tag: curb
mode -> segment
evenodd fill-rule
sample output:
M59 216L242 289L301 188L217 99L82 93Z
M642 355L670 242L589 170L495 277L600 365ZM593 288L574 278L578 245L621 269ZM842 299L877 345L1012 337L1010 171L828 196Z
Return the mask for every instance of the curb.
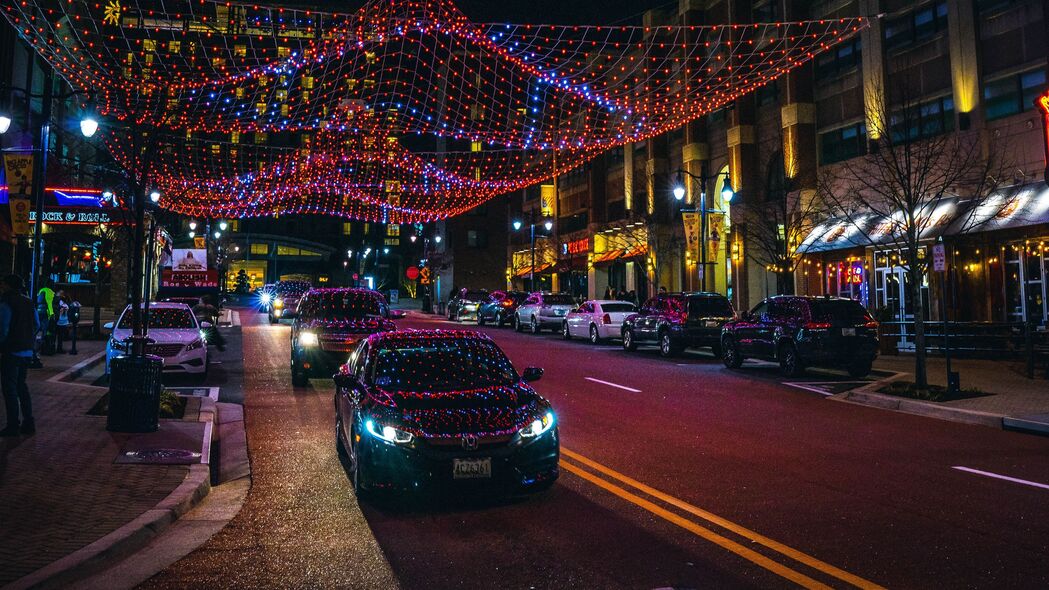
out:
M209 398L202 398L198 421L205 423L200 463L190 465L189 471L180 485L156 505L128 523L90 544L5 586L2 590L17 590L35 588L61 588L100 571L143 547L178 519L202 501L211 492L210 453L214 426L217 416L215 402Z
M963 423L987 426L1003 430L1003 416L990 413L942 406L931 403L878 393L861 388L842 393L828 398L833 400L934 418Z
M47 379L48 382L69 383L78 379L85 373L96 365L105 361L106 350L102 350L62 372L54 375Z

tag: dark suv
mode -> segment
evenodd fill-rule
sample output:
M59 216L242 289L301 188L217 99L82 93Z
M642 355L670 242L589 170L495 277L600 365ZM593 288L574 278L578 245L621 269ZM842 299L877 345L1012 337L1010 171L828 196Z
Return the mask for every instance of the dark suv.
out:
M293 319L300 297L311 289L311 283L304 281L280 281L275 284L271 293L271 303L268 310L269 324L276 324L283 318Z
M869 374L878 349L878 324L861 304L850 299L806 296L777 296L765 300L739 319L725 325L722 336L723 360L728 368L738 368L745 358L756 358L779 362L783 376L792 377L800 375L807 366L820 366L846 369L851 376L858 378Z
M488 298L488 291L483 289L473 289L463 288L453 294L448 303L447 312L447 316L450 321L462 321L468 319L476 319L480 307Z
M675 356L688 347L710 347L715 356L720 356L720 342L722 326L736 316L726 296L715 293L697 292L693 293L663 293L646 301L638 313L627 318L622 325L622 340L624 350L635 351L640 342L658 342L661 355L667 357Z
M528 293L517 291L493 291L485 302L479 308L477 314L478 325L483 325L490 321L501 327L507 322L511 322L518 307L527 297Z

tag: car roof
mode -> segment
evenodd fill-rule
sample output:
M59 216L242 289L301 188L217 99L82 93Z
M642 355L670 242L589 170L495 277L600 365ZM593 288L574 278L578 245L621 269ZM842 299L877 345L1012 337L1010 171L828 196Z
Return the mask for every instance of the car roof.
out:
M387 332L382 332L371 335L368 339L370 344L378 344L393 343L397 344L410 343L414 341L435 340L476 340L493 341L487 334L471 330L423 329L409 329Z
M165 308L186 309L192 311L190 307L187 304L179 302L169 302L162 301L158 302L149 302L149 308ZM125 308L125 312L133 307L129 304ZM144 301L141 305L142 308L145 308L146 303Z
M614 300L589 300L588 303L607 304L605 303L626 304L634 305L634 303L630 301Z

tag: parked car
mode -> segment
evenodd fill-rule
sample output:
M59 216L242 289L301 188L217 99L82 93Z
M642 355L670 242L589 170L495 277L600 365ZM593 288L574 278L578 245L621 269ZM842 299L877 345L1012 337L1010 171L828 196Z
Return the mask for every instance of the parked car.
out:
M576 309L567 314L562 325L562 337L567 340L574 337L587 338L593 344L597 344L607 339L620 337L622 333L622 323L628 317L636 313L637 309L635 305L629 302L608 300L591 300L583 303Z
M483 289L473 289L463 288L452 295L449 301L447 309L447 316L450 321L461 321L469 319L477 319L477 313L480 305L486 301L488 297L488 291Z
M297 314L292 323L291 338L291 373L293 386L305 386L310 378L319 376L330 377L362 339L374 333L396 330L386 301L380 293L367 289L349 288L311 289L301 299Z
M416 489L429 486L494 488L498 491L535 492L550 487L558 477L559 434L552 406L528 384L540 378L543 370L531 366L519 374L499 347L487 335L461 330L415 330L375 334L361 342L335 377L336 441L340 454L348 459L354 488L359 497L369 492Z
M766 299L739 319L725 324L722 333L723 360L726 366L734 369L740 367L745 358L755 358L779 362L783 376L792 377L800 375L807 366L820 366L846 369L851 376L858 378L868 375L878 351L878 324L862 305L853 300L841 298L800 296L779 296Z
M180 373L197 375L202 379L206 377L208 370L208 349L204 330L211 328L210 322L199 322L188 305L174 302L153 302L148 307L147 337L151 340L146 345L146 353L162 357L164 373ZM105 373L109 375L112 359L129 352L130 343L129 339L132 334L132 307L128 305L116 322L108 322L103 327L111 333L106 345L106 360Z
M264 285L258 289L256 293L258 309L260 313L268 313L272 302L274 289L275 285L271 283Z
M494 322L498 327L502 327L505 323L510 322L521 303L527 298L528 293L517 291L495 291L490 293L487 300L479 308L477 314L478 325L484 325L488 322Z
M727 297L716 293L693 292L688 293L663 293L646 301L637 314L626 319L622 325L622 345L625 350L635 351L639 343L648 342L658 343L660 354L665 357L676 356L688 347L710 347L715 356L720 356L721 327L736 316Z
M570 294L558 293L532 292L519 307L513 317L513 324L515 331L521 331L526 325L533 334L538 334L544 328L559 329L567 313L576 307L575 301Z
M290 319L294 316L299 300L311 287L310 283L305 281L280 281L273 286L272 299L268 312L269 324L276 324L282 319Z

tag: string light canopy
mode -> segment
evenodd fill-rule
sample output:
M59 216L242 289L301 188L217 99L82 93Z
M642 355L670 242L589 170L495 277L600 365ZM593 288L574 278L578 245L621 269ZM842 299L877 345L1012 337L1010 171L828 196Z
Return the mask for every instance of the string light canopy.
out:
M141 171L165 195L161 205L187 214L232 217L286 213L316 213L387 222L425 221L455 215L500 194L548 179L611 148L667 132L722 107L786 73L867 26L865 17L794 22L693 26L568 26L471 23L449 0L375 0L347 14L198 0L0 0L3 16L73 87L93 93L93 106L105 118L99 132L118 162ZM150 141L130 141L147 130Z

